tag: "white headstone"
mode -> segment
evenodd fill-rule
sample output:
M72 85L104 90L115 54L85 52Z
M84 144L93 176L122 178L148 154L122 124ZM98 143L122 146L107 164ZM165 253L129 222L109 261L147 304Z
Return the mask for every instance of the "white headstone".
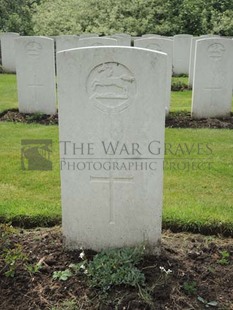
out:
M199 39L200 37L200 39L205 38L219 37L221 36L218 35L210 34L206 34L204 35L200 35Z
M193 37L191 42L190 53L190 59L189 68L188 83L189 87L191 87L192 89L193 83L193 76L194 66L195 50L196 41L201 38L199 37Z
M162 53L141 49L127 47L91 47L71 50L58 53L58 80L60 143L63 229L66 246L70 248L87 248L99 251L106 248L114 248L139 245L144 243L155 252L161 236L163 169L164 120L165 116L164 109L166 94L166 55Z
M55 75L54 52L54 43L53 39L42 37L22 37L17 39L15 44L16 48L16 58L17 80L18 91L19 111L23 113L37 113L52 114L56 113L56 96Z
M145 34L141 36L143 37L142 38L156 37L161 37L161 35L155 34Z
M86 38L80 39L78 43L78 47L83 47L100 46L112 46L117 45L117 40L111 38L101 37L96 37L91 38Z
M170 105L171 91L172 69L173 46L173 42L172 40L160 37L148 37L140 39L134 41L134 46L137 47L145 48L162 52L166 53L168 55L167 60L167 88L166 92L167 94L167 98L165 106L165 111L167 115L169 112Z
M56 52L61 52L59 51L70 49L77 48L78 46L79 37L75 35L61 35L56 37Z
M117 44L120 46L131 46L131 35L125 34L113 34L115 35L111 35L110 37L115 39L117 40Z
M6 72L10 72L15 73L16 71L15 52L15 39L19 38L19 34L17 33L12 33L8 32L10 33L5 33L1 34L1 48L2 62L3 70Z
M188 80L189 87L191 87L192 89L193 83L193 74L194 66L195 50L195 45L197 40L200 39L205 38L218 37L220 36L214 35L202 35L198 37L193 37L191 42L190 55L189 73Z
M182 34L178 35L175 35L173 41L173 71L175 75L184 74L188 74L189 72L190 51L191 45L192 35Z
M82 33L82 35L81 33L79 37L82 38L88 38L95 37L99 37L99 35L94 33Z
M196 47L194 67L194 81L193 86L192 109L192 117L195 118L222 117L230 115L232 98L233 65L233 41L229 39L213 38L209 38L207 39L201 39L196 41Z

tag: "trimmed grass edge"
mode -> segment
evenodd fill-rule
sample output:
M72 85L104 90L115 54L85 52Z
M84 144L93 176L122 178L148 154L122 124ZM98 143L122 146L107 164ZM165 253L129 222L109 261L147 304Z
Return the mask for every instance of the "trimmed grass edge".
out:
M162 228L166 230L169 229L172 233L184 232L199 233L203 235L221 235L225 237L233 237L233 224L231 223L212 222L212 223L208 222L204 223L196 222L185 222L184 220L174 219L163 219ZM52 227L57 225L61 225L62 221L61 216L55 216L53 217L41 215L35 216L34 217L23 215L18 215L10 217L4 216L0 216L0 223L4 224L5 223L12 225L12 226L21 228L28 229L39 227Z

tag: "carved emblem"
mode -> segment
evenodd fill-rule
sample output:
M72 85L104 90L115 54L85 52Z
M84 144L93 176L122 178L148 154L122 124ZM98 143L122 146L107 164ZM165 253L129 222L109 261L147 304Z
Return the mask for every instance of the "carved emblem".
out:
M120 112L124 110L129 106L136 94L136 82L134 77L130 70L123 65L118 63L112 62L107 62L99 65L92 70L89 75L87 82L87 90L89 97L96 107L100 110L104 112L111 112L115 113Z
M34 41L32 41L25 45L27 55L34 57L35 57L39 56L42 50L42 48L41 44L38 43Z
M215 61L219 61L222 57L225 52L225 48L222 44L218 43L213 43L215 44L211 44L208 48L208 54L211 59Z

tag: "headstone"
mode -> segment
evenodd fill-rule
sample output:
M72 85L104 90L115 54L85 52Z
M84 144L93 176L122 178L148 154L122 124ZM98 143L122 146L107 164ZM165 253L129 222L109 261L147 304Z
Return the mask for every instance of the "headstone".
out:
M112 46L117 45L117 40L111 38L101 37L94 37L92 38L86 38L80 39L77 45L79 46L77 47L82 47L99 46Z
M162 52L166 53L168 55L167 60L167 88L166 92L167 96L165 107L165 111L167 115L169 113L171 94L171 87L172 71L172 67L173 47L173 42L172 40L160 37L148 37L140 39L134 41L134 46L137 47L145 48Z
M75 48L79 47L78 46L79 37L75 35L61 35L56 37L56 52L61 52L59 51Z
M54 52L54 43L53 39L42 37L33 37L22 37L16 40L16 58L17 80L18 91L19 111L23 113L37 113L52 114L56 113L56 96L55 75Z
M188 84L191 89L193 85L193 74L194 66L195 50L195 46L196 42L198 39L214 37L220 37L216 35L202 35L198 37L193 37L191 42L190 55L189 73L188 78Z
M117 44L120 46L131 46L131 35L125 34L113 34L115 35L111 35L110 37L117 40Z
M204 35L200 35L199 39L200 37L200 39L205 38L219 37L221 36L218 35L210 34L206 34Z
M192 117L195 118L222 117L230 115L232 99L233 64L233 41L228 39L214 38L208 38L206 39L201 39L196 41L196 47L194 67L194 81L193 86L192 109Z
M58 53L58 84L61 172L63 232L66 246L74 249L82 247L98 251L107 248L115 248L145 244L153 252L157 251L161 232L163 170L163 154L165 117L164 108L166 93L166 54L143 49L124 47L90 47L71 50Z
M200 37L193 37L191 42L190 53L189 71L188 78L188 84L191 89L193 85L193 77L194 65L195 51L196 41L200 39Z
M99 35L94 33L83 33L78 36L81 38L88 38L95 37L99 37Z
M20 37L18 33L14 33L8 32L10 33L3 33L1 36L1 47L2 63L3 69L5 72L14 73L16 72L15 53L15 39Z
M190 53L190 49L191 45L192 35L182 34L178 35L174 35L173 45L173 72L175 75L184 74L189 74L189 69Z
M156 37L161 37L161 35L155 34L145 34L141 36L143 37L142 38Z

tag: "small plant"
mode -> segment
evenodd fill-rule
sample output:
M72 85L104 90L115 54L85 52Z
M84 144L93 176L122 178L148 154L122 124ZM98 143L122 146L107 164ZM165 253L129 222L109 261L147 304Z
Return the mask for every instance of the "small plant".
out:
M143 254L143 248L124 248L122 249L117 249L107 250L102 252L98 254L94 257L93 261L89 262L86 267L87 273L86 273L89 278L90 284L92 287L96 287L100 289L104 292L108 290L113 286L124 284L124 285L137 286L144 285L145 279L144 274L135 266L142 260Z
M9 248L9 247L12 242L10 237L13 235L17 235L17 230L12 226L8 224L0 224L0 249L3 251L4 248Z
M195 295L197 292L197 283L194 281L190 282L184 282L183 284L183 288L186 295Z
M67 269L63 271L55 271L53 274L52 278L55 280L56 280L59 279L57 280L65 281L73 275L71 271L69 270L71 269Z
M42 120L44 118L44 114L42 113L33 113L35 114L27 115L26 117L27 121L31 122L38 121Z
M170 269L166 270L165 268L160 266L160 268L159 266L162 276L161 278L162 282L161 284L167 284L167 283L169 276L172 272L172 270Z
M75 300L71 299L72 300L67 300L63 301L60 305L52 308L51 310L77 310L81 308L78 308L77 304Z
M23 265L27 262L28 258L23 252L22 250L22 246L18 244L16 244L15 248L11 249L6 249L5 247L3 254L1 255L4 260L5 264L6 264L5 268L8 269L3 273L8 277L14 277L17 268L18 268L21 266L25 266Z
M18 230L14 228L8 224L0 224L0 250L1 254L0 257L4 263L4 267L0 271L3 274L8 277L14 277L17 270L23 269L29 272L31 274L29 275L39 272L41 265L40 263L34 264L29 264L29 257L23 251L22 245L15 243L15 238L18 234Z
M223 250L225 251L220 251L221 258L217 261L218 264L223 265L228 265L229 263L230 253L229 255L228 251L227 251Z
M38 273L42 267L43 266L39 263L35 264L30 264L26 265L26 268L29 273L32 274Z

